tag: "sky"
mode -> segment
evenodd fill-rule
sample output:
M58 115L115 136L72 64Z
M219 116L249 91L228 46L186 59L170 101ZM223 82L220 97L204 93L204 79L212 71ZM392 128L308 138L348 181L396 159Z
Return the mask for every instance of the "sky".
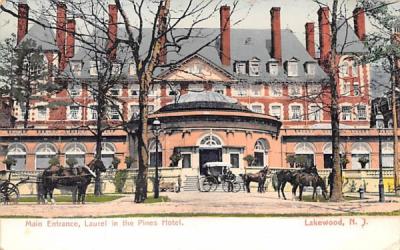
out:
M306 22L315 22L316 26L318 23L317 12L319 8L318 4L311 0L239 0L239 4L232 18L232 23L238 20L242 21L231 28L239 28L270 29L270 17L269 10L273 7L281 7L281 27L291 29L303 44L304 42L305 30L304 26ZM16 33L17 25L16 19L5 13L0 13L0 40L4 40L5 38L9 37L12 32ZM200 26L203 27L219 27L219 17L217 11L217 14L203 22ZM171 0L171 8L181 8L185 4L186 0ZM346 6L348 11L348 15L350 15L356 4L356 0L346 0ZM45 1L33 0L26 0L29 5L33 8L38 8ZM233 0L221 0L222 3L232 6ZM181 26L188 26L190 21L191 20L187 20L185 24L183 22ZM329 4L330 1L325 0L321 1ZM371 28L369 24L367 24L367 31ZM316 29L316 38L318 34ZM219 1L213 1L214 3Z

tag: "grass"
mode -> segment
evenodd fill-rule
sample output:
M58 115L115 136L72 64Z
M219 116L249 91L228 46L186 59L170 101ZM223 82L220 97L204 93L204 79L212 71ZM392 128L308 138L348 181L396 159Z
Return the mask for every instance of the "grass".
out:
M112 201L122 197L121 195L109 195L95 196L92 194L90 194L86 196L86 202L89 202L100 203ZM72 195L55 195L54 198L57 202L71 202L72 204ZM35 196L29 196L25 197L20 197L19 202L19 203L36 202L37 202L37 197Z

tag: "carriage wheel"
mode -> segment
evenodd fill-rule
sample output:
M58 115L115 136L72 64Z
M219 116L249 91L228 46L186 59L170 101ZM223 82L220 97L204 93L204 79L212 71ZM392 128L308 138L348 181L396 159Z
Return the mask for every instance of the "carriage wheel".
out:
M229 192L229 184L231 184L227 181L222 181L222 188L224 192Z
M201 185L201 191L205 192L209 192L211 190L212 186L212 182L209 181L211 180L207 177L200 180L201 184L200 187Z
M18 203L19 197L20 196L19 191L16 185L12 183L6 183L8 184L3 184L0 191L3 195L4 196L3 200L4 204L14 204Z
M236 180L234 183L233 181L233 192L236 193L240 191L241 189L241 183L237 182Z
M210 177L206 177L208 178L210 183L211 183L211 190L209 190L213 192L216 191L217 188L219 183L218 184L218 180L214 177L212 176L208 176Z

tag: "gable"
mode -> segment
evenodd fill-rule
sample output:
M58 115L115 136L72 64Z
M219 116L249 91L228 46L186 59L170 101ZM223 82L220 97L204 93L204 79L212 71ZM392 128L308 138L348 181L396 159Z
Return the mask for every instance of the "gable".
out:
M231 80L229 76L221 70L210 64L198 57L194 57L183 64L169 72L168 74L163 77L164 80L171 81L229 81Z

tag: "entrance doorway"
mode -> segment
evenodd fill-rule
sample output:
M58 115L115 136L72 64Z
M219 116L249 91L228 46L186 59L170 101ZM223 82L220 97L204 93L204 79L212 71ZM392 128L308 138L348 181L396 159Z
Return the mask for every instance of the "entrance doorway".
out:
M222 149L220 148L218 149L201 149L199 150L200 170L200 174L202 175L206 174L206 169L204 168L203 167L204 164L208 162L221 162L222 160Z

